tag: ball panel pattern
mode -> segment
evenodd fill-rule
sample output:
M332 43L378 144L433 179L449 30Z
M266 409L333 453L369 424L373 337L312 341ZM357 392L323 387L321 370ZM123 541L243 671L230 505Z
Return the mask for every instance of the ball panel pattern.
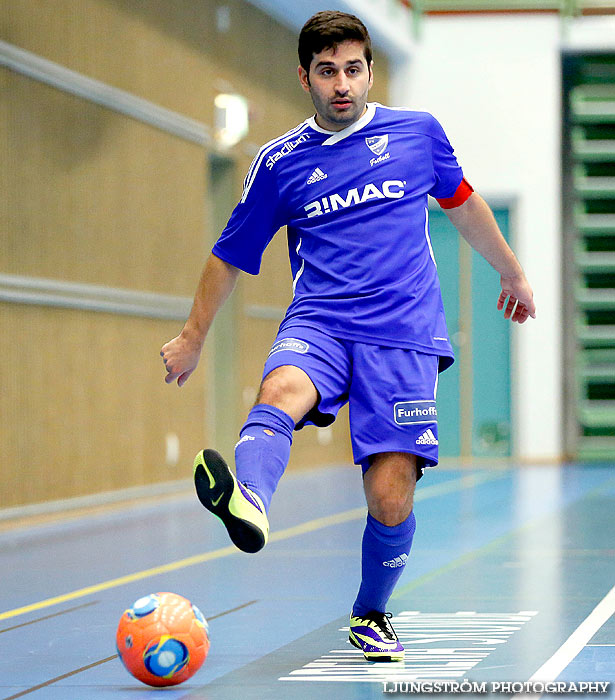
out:
M190 678L202 665L209 650L208 624L202 613L185 598L176 594L164 592L149 595L139 599L121 616L116 635L116 644L119 656L127 670L136 678L150 686L161 686L176 685Z

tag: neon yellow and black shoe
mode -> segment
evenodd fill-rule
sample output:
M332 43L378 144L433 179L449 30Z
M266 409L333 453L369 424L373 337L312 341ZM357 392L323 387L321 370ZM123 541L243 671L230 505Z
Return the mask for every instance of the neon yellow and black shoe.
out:
M202 505L219 518L225 526L232 541L241 551L255 553L264 547L268 540L269 524L264 506L260 498L237 480L220 454L212 449L205 449L197 454L194 461L194 478L197 495Z
M388 661L404 661L404 648L401 644L390 622L391 613L384 613L373 610L362 616L350 615L349 640L352 645L362 650L365 658L370 661L390 662Z

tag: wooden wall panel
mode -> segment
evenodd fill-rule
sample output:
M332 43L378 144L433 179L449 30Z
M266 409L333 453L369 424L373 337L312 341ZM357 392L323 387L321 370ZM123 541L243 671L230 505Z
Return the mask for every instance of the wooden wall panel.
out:
M192 295L198 273L187 274L186 261L196 256L202 260L206 249L203 196L205 172L203 148L5 69L0 69L0 149L3 154L0 179L3 197L12 204L1 212L0 272L61 279L171 294Z
M252 109L251 140L258 144L268 140L272 128L282 133L302 119L304 111L310 109L309 99L297 88L296 67L298 61L295 35L243 0L227 0L224 4L230 10L230 29L226 33L217 31L216 14L220 4L217 0L81 0L77 5L71 0L20 0L19 4L8 0L0 0L0 38L67 67L208 124L213 124L213 99L218 92L238 91L250 100Z
M243 0L225 0L224 5L229 9L230 27L228 32L218 32L216 18L221 2L214 0L82 0L77 5L71 0L19 0L0 0L0 38L67 67L208 124L213 125L213 99L218 92L237 91L251 101L251 142L261 144L294 126L312 113L312 103L299 86L296 76L298 36ZM370 99L388 104L388 69L386 60L378 51L374 52L376 76Z
M189 296L193 294L205 254L219 232L213 229L207 178L207 155L200 147L0 67L0 272ZM208 388L212 383L203 365L183 389L165 386L158 351L161 344L178 333L182 324L103 314L0 303L0 350L2 354L0 507L102 491L187 476L194 452L207 443ZM216 29L217 0L46 0L0 0L0 39L213 127L213 99L218 92L239 92L250 101L251 127L247 143L226 153L236 162L236 199L251 159L250 150L291 128L312 113L312 106L296 78L296 36L243 0L227 0L231 21L229 33ZM285 307L290 299L291 280L284 232L280 232L265 255L261 278L242 275L237 292L235 338L237 345L237 427L249 409L250 386L257 389L263 363L279 324L242 316L246 303ZM334 426L335 439L329 446L319 446L314 428L296 436L292 467L350 460L345 417ZM181 448L180 467L173 471L164 464L164 438L170 432L178 434ZM386 62L377 56L377 81L370 98L387 103Z
M106 314L0 303L0 355L3 359L3 388L0 394L0 507L4 507L190 477L193 455L201 448L208 429L204 389L205 367L200 367L189 383L180 389L165 385L163 368L158 354L161 344L175 333L176 323ZM178 436L180 449L179 463L175 466L166 464L166 436L171 433Z

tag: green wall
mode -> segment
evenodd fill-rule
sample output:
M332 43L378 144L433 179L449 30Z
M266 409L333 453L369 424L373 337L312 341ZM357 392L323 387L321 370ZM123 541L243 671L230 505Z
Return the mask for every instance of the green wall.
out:
M510 324L495 307L500 290L498 273L478 254L463 241L442 210L430 210L430 233L438 267L449 332L456 356L456 363L441 375L438 390L438 402L440 453L441 457L476 456L506 457L511 454ZM509 213L507 208L494 208L495 217L505 237L509 237Z

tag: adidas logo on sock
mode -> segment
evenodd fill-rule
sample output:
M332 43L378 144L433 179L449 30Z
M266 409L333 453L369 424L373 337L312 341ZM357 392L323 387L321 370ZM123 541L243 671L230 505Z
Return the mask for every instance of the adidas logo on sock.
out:
M320 169L321 168L316 168L312 174L307 180L307 184L312 184L325 179L329 176Z
M408 555L404 553L400 555L400 556L388 561L383 562L383 566L391 568L399 568L404 566L408 557Z
M431 429L427 429L416 441L416 444L421 445L439 445L438 441Z
M247 436L242 437L236 444L234 449L236 450L242 443L249 441L253 441L257 438L249 435L245 435Z

